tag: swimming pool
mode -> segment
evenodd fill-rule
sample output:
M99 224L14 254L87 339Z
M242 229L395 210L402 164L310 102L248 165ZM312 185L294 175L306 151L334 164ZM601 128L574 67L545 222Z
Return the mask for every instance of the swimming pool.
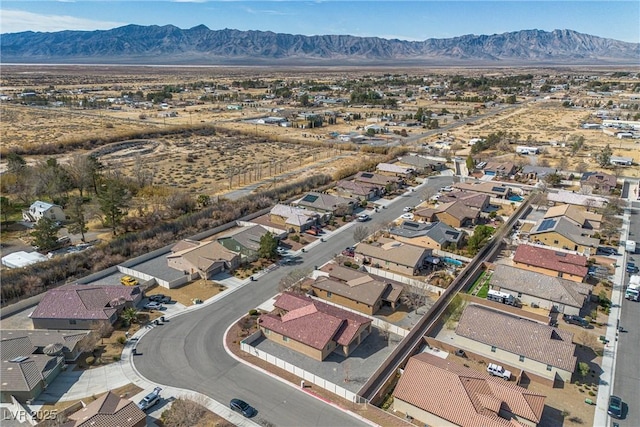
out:
M509 197L508 200L512 201L519 202L524 200L523 197L517 195L513 195Z
M451 258L447 257L443 257L443 261L446 263L452 264L457 266L461 266L463 264L461 261Z

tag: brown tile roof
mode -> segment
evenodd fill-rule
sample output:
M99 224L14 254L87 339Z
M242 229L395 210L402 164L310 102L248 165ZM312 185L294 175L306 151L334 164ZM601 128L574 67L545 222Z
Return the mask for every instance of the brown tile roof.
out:
M32 342L28 336L9 337L5 339L3 330L3 338L0 347L0 383L2 391L13 392L28 392L34 389L42 381L46 381L49 376L55 369L59 365L64 364L64 357L61 355L52 357L44 354L34 354L37 347ZM11 361L23 357L26 359L17 361Z
M545 396L531 392L510 382L506 382L475 370L427 353L422 353L410 358L404 371L393 393L394 397L457 425L465 427L511 427L523 425L516 421L502 418L498 415L501 407L513 414L536 424L540 422L544 406Z
M36 329L32 330L0 330L0 342L15 338L28 338L33 347L44 347L49 344L56 343L62 343L66 348L64 351L69 351L73 350L76 344L88 335L91 331L67 330L59 330Z
M431 254L432 250L407 244L391 239L381 237L374 244L360 243L356 246L355 250L356 256L359 255L366 257L371 257L395 263L402 266L415 267L420 265L425 257Z
M62 427L133 427L141 424L145 426L146 415L143 411L139 409L135 403L127 399L121 398L114 393L109 391L82 409L68 416L70 421L64 424Z
M587 211L584 209L575 205L565 204L554 206L549 208L543 218L553 218L563 216L569 219L583 227L586 225L590 225L594 228L599 228L602 221L602 215Z
M370 172L358 172L353 179L356 182L363 182L373 184L384 187L388 184L399 183L401 180L401 178L393 176L384 175Z
M501 184L494 183L490 182L468 183L464 183L454 183L453 187L463 191L471 191L481 193L493 194L498 195L505 195L509 193L509 188Z
M464 205L480 209L489 203L490 199L489 195L481 193L470 192L464 191L456 191L448 193L442 194L438 200L439 203L446 203L455 201L459 201L464 203Z
M174 252L166 257L171 258L182 257L198 269L206 272L215 266L222 262L230 262L239 257L237 253L226 248L216 241L202 242L198 246L192 247L188 247L179 252Z
M334 263L330 263L321 267L320 271L326 272L332 280L334 288L334 292L330 289L325 289L346 297L354 295L353 299L371 305L379 298L385 301L394 302L398 300L403 289L403 285L374 275L338 265ZM366 293L367 298L355 299L361 292ZM382 291L373 301L370 296L377 294L378 290ZM372 301L372 303L365 302L365 300ZM314 286L314 281L309 284ZM346 292L345 296L342 292Z
M363 182L358 182L346 180L341 180L336 184L335 188L340 188L346 190L352 194L357 195L366 196L378 189L382 187L379 185Z
M462 222L465 219L476 219L480 214L480 209L466 205L465 201L461 200L451 202L442 203L434 208L419 209L414 214L415 216L425 218L431 218L445 212L455 218ZM480 195L478 196L489 197L485 195Z
M576 365L575 346L572 342L573 334L566 331L501 312L482 306L471 304L465 308L456 330L456 334L490 346L494 346L502 350L528 358L572 373Z
M109 319L117 310L112 305L113 300L121 300L127 302L134 301L141 292L138 286L131 287L118 285L98 286L71 284L48 290L31 316L32 319L68 319L91 320L102 320Z
M557 251L533 245L527 245L521 244L516 249L513 260L514 262L552 270L582 277L586 277L588 272L587 261L587 257L585 256Z
M308 297L289 293L283 293L276 299L274 306L278 309L284 310L285 314L279 315L274 312L260 316L259 323L264 327L296 341L320 350L324 349L331 339L341 345L348 345L355 337L360 327L371 322L369 318L312 299Z

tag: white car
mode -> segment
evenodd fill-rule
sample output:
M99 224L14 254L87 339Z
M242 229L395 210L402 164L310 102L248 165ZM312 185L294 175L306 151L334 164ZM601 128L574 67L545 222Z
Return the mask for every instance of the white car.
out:
M401 216L402 219L413 220L414 218L414 214L410 213L406 213L402 215Z
M163 388L155 387L153 391L145 396L137 405L139 409L145 411L160 401L160 393Z
M410 212L414 210L414 207L408 206L404 208L403 211L406 212Z
M163 305L157 302L153 301L144 305L144 308L148 310L159 310L163 309Z
M439 190L442 192L451 192L453 191L453 187L451 186L447 186L442 188Z
M358 222L365 222L371 219L371 217L367 214L362 214L358 216L357 219Z

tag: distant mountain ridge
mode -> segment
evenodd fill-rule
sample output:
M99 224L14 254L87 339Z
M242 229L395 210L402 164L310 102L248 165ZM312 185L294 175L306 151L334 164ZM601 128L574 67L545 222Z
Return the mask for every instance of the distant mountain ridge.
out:
M580 33L572 30L555 30L550 32L538 30L527 30L491 35L467 35L446 39L428 39L424 41L412 41L343 35L304 36L261 31L213 30L201 25L188 29L181 29L172 25L160 26L127 25L116 29L95 31L26 32L2 34L0 41L0 62L5 63L90 63L155 64L250 65L283 64L365 65L370 64L463 64L480 63L500 65L517 64L600 64L604 63L625 64L637 64L640 60L640 44L619 41Z

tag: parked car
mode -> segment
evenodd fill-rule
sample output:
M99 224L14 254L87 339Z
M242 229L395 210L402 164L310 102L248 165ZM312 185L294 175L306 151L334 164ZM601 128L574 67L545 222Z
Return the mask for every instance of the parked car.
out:
M580 326L587 329L591 329L595 327L589 323L586 319L579 316L563 314L563 319L566 323L573 324Z
M445 186L440 189L441 192L452 192L454 190L452 186Z
M278 247L276 250L279 255L283 255L287 254L288 250L286 248L282 247Z
M409 206L406 207L402 210L405 212L410 212L414 210L416 208Z
M371 217L367 214L362 214L358 216L357 219L358 222L365 222L371 219Z
M138 285L138 280L130 276L123 276L120 280L121 284L127 286L134 286Z
M350 257L354 257L355 253L355 248L353 247L348 247L344 250L342 251L342 255Z
M628 262L626 268L627 273L634 274L638 272L639 270L639 269L634 263L630 262Z
M149 301L158 302L159 302L164 298L167 296L163 294L155 294L153 295L149 295L148 297Z
M617 396L613 395L609 397L608 409L607 413L614 418L621 419L623 415L623 407L621 398Z
M160 393L163 388L155 387L153 391L145 396L138 404L139 409L145 411L159 402L160 398Z
M414 214L412 213L404 213L406 214L402 214L401 217L402 219L413 220L414 218Z
M511 377L511 372L507 370L506 370L501 366L496 364L490 363L489 363L486 369L489 374L493 376L498 376L508 381Z
M614 248L610 247L598 247L596 251L596 255L604 255L608 256L615 255L619 255L618 251Z
M257 411L251 406L247 403L240 399L233 398L230 402L230 408L248 418L249 418L255 415Z
M144 308L148 310L162 310L163 308L162 304L161 304L158 302L153 301L144 305Z

